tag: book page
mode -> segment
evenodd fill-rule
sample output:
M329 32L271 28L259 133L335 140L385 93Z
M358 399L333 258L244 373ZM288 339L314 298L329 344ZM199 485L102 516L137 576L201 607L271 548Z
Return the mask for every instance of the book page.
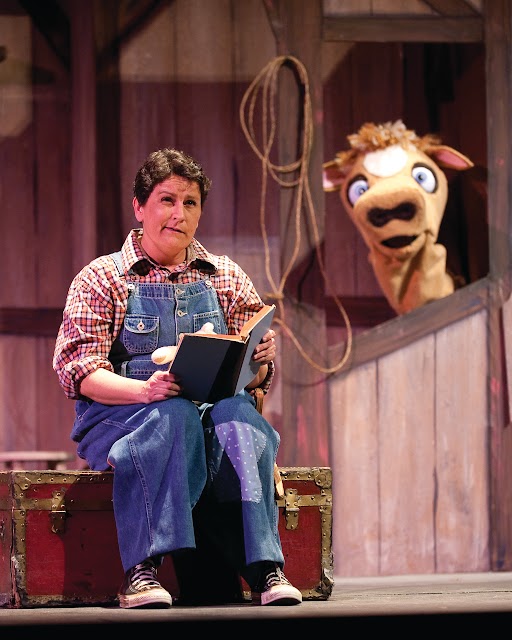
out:
M249 384L257 374L260 367L258 363L252 360L252 356L255 348L260 342L262 338L269 329L271 325L275 311L275 305L263 307L249 322L244 325L245 328L252 320L256 319L247 342L246 350L242 361L240 365L240 376L235 389L235 395Z
M271 313L271 320L273 316L275 311L275 305L264 305L261 309L252 316L242 327L240 334L243 337L247 337L256 325L264 319L267 314ZM270 328L270 324L268 324L267 329ZM262 335L264 335L265 331Z

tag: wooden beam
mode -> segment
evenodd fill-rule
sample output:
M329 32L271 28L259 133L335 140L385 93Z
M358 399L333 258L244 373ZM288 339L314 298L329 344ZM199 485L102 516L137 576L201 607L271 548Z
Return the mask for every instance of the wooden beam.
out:
M105 205L104 193L97 195L97 136L90 133L97 131L97 84L95 50L94 16L91 5L87 0L74 0L71 9L72 55L72 75L71 79L72 99L71 121L72 125L70 149L71 153L71 211L70 222L72 226L72 269L75 274L86 264L96 256L98 251L97 242L97 198L101 196L103 205ZM102 220L102 233L106 226ZM105 150L102 150L101 157L105 157Z
M487 277L460 289L449 296L426 304L402 316L398 316L356 336L346 369L351 369L403 348L419 339L483 309L488 307L490 296L494 295L493 286ZM348 314L349 308L345 300L341 300ZM346 348L342 345L341 352Z
M512 179L510 173L512 164L510 99L512 94L512 86L510 69L512 60L512 12L509 0L485 0L484 6L486 41L486 72L488 177L490 279L495 285L495 293L489 301L488 336L488 370L486 374L489 398L490 531L490 546L491 570L509 570L512 565L512 530L510 512L512 501L512 487L510 481L512 470L512 435L506 366L508 345L503 328L502 302L510 297L511 287L511 226L510 199L512 191Z
M423 0L423 3L429 6L433 10L437 12L442 16L471 16L480 15L477 9L465 0Z
M62 318L62 308L0 308L0 334L6 334L31 337L56 337Z
M55 0L47 0L43 3L38 0L20 0L20 4L30 17L34 25L41 33L51 48L58 57L66 70L70 70L71 66L70 23L66 14Z
M344 297L340 301L350 320L352 326L357 327L365 327L370 328L392 319L397 315L384 297L374 297L370 296L360 297ZM340 325L340 312L335 300L331 297L327 297L325 301L326 319L327 326L332 327Z
M319 278L312 268L307 268L316 252L317 240L312 229L313 218L321 243L324 227L324 197L320 173L317 169L323 163L322 96L322 0L279 0L276 4L277 15L286 29L283 45L290 59L282 68L279 87L279 124L278 135L280 167L298 167L294 172L286 171L280 178L297 185L294 189L286 188L280 189L280 244L281 270L286 276L286 296L282 309L286 309L286 324L290 333L284 336L282 346L281 374L283 411L283 423L279 429L284 445L280 450L281 465L302 455L302 434L308 433L308 459L317 464L325 464L328 460L329 424L327 384L318 384L318 372L315 367L305 365L304 356L296 347L298 343L312 361L316 356L323 358L327 348L327 334L323 307L324 297ZM309 208L307 194L308 188L314 214ZM300 234L296 227L296 219L300 217ZM297 342L293 344L289 336L293 336Z
M328 17L323 19L323 41L365 42L446 42L457 43L482 42L484 37L483 30L483 20L479 17L447 18L422 16L402 18L372 16L370 17L350 17L336 18Z

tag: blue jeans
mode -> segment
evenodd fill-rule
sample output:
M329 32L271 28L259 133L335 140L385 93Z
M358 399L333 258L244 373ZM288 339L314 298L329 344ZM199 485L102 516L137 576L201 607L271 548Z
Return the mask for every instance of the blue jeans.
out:
M212 516L204 524L206 531L219 550L250 584L254 581L251 564L265 559L284 565L284 560L278 530L278 510L274 495L273 469L279 445L279 435L257 411L252 396L243 392L234 397L201 407L180 397L148 405L108 406L95 402L77 401L75 422L72 437L78 444L77 452L93 470L106 470L111 466L114 471L113 502L121 560L125 571L149 557L160 556L179 550L196 548L193 509L202 495L202 503Z

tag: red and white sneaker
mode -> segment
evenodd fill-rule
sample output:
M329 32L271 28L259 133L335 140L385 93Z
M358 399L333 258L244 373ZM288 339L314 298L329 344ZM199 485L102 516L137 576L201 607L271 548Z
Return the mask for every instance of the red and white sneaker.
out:
M172 597L160 584L157 579L157 574L155 562L150 558L136 565L126 572L123 582L118 592L119 604L121 608L133 608L137 607L146 608L169 608L172 604Z
M293 587L284 574L281 568L276 563L265 563L265 568L262 573L259 583L253 590L252 597L254 603L264 605L287 606L300 604L302 601L302 594L297 588Z

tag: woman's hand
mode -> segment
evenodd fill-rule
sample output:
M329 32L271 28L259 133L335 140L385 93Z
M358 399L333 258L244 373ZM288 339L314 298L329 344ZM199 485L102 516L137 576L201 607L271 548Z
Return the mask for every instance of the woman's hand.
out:
M263 337L261 342L257 345L254 351L253 359L261 365L263 364L267 364L274 360L276 356L276 350L275 331L270 328Z
M258 373L252 381L245 388L249 390L253 389L261 385L265 379L268 373L268 364L275 359L276 353L275 331L274 332L271 328L263 337L261 342L256 347L254 351L253 358L260 366Z
M110 405L149 403L181 395L181 387L178 380L174 375L162 370L155 371L148 380L144 381L124 377L106 369L100 368L88 375L81 383L81 393L92 400Z
M154 372L148 380L144 382L142 390L142 402L148 404L152 402L159 401L178 396L181 394L181 388L175 376L165 371L157 370L159 371Z

